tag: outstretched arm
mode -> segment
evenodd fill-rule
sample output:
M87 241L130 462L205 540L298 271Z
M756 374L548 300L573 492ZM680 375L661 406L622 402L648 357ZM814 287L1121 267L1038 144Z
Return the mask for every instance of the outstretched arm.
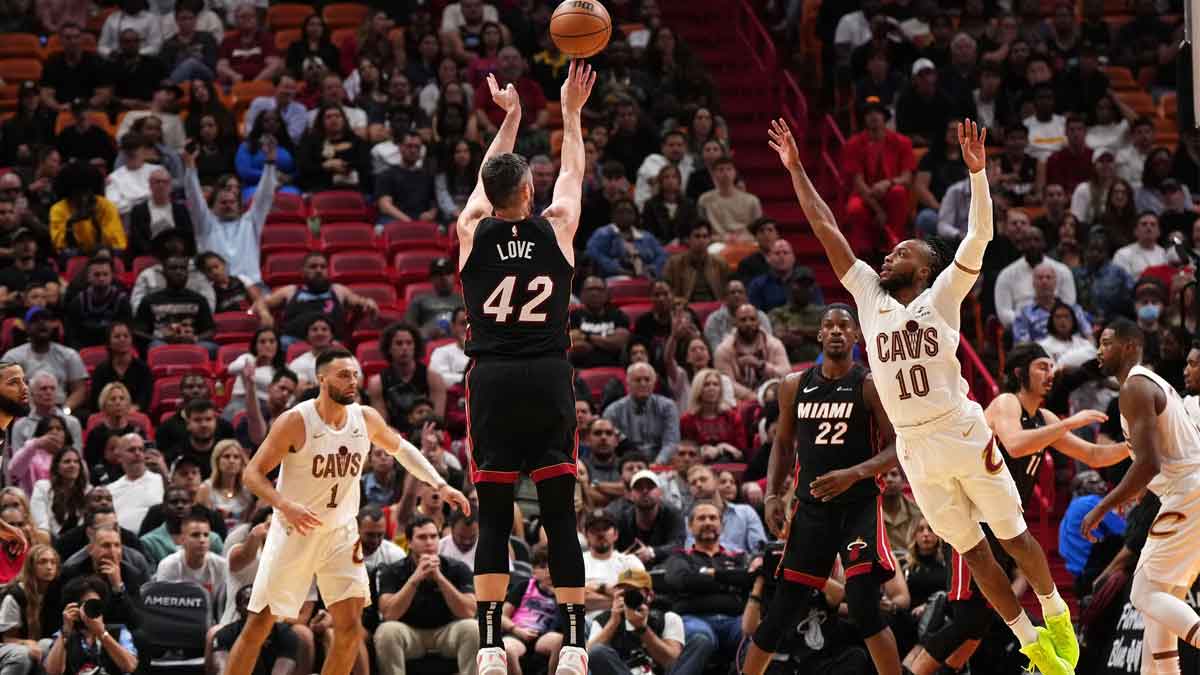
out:
M467 514L470 514L470 504L458 490L448 485L419 449L405 439L387 424L376 409L362 405L361 409L367 425L368 436L373 444L381 448L397 459L410 475L439 491L444 499Z
M1118 463L1129 456L1129 447L1127 443L1100 444L1089 442L1071 433L1066 433L1052 444L1053 449L1069 457L1080 461L1094 468L1107 467ZM1049 424L1055 424L1059 422L1058 417L1051 412L1043 409L1042 414Z
M947 322L953 317L952 325L957 325L961 303L974 285L981 269L986 248L993 236L993 208L986 171L986 155L985 144L987 129L979 126L970 119L965 119L958 127L958 136L963 158L968 168L971 192L967 234L959 246L952 264L934 281L932 300L935 308Z
M1026 456L1042 451L1048 446L1058 443L1073 430L1092 424L1106 421L1107 417L1104 413L1094 410L1084 410L1063 420L1048 415L1045 426L1034 429L1023 429L1020 424L1021 414L1021 405L1016 395L1006 394L994 400L988 407L986 414L989 423L1007 453L1014 458Z
M805 216L825 251L835 273L840 280L857 260L848 242L838 227L832 211L817 192L800 161L799 151L793 135L783 119L773 120L769 132L769 146L778 153L782 162L789 172L796 195Z
M487 80L494 102L506 113L505 117L483 158L481 165L497 155L512 152L520 125L521 117L521 105L516 89L510 82L504 89L500 89L494 75L488 75ZM491 213L492 206L485 193L481 174L476 185L459 217L458 227L461 238L464 229L472 230L477 221Z
M595 81L596 75L589 65L579 60L573 60L570 65L567 79L562 86L560 95L564 127L560 172L555 184L551 205L542 213L555 227L563 251L571 249L581 210L582 186L585 169L585 159L581 120L581 111L589 96Z

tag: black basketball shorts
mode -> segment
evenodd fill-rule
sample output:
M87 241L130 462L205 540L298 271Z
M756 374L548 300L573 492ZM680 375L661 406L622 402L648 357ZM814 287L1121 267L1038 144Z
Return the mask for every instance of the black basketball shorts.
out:
M485 359L472 361L465 376L470 468L473 482L515 483L523 471L536 482L563 474L575 475L578 450L573 382L574 374L570 363L560 355L526 359Z
M820 503L802 500L796 501L790 523L787 543L777 573L778 580L806 585L821 590L830 574L836 557L840 555L847 580L862 574L874 574L881 583L891 578L898 569L884 527L880 496L843 503L835 502Z

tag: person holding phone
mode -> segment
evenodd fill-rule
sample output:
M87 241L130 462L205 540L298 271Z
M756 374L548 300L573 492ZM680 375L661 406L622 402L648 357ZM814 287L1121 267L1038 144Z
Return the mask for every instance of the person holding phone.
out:
M43 665L49 675L96 675L133 673L138 667L137 651L130 631L122 625L114 636L105 625L103 611L109 596L108 584L94 574L72 579L63 589L64 607L62 613L62 630L56 635Z
M590 671L601 675L661 675L668 672L683 673L699 672L704 668L707 650L703 640L693 640L686 648L683 620L678 613L650 608L654 598L651 576L645 570L627 569L618 576L611 608L599 614L590 625L588 645Z

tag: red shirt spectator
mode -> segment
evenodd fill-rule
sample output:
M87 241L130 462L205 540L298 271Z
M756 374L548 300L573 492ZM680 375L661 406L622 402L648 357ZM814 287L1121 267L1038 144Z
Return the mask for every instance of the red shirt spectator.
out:
M225 37L220 47L219 58L223 60L227 60L230 68L241 76L243 80L254 80L266 69L268 57L277 57L272 34L266 31L258 31L253 39L247 43L236 33Z
M697 372L693 378L686 411L680 418L680 438L698 443L703 461L743 461L748 443L744 424L738 410L728 405L723 399L723 386L720 372L709 367Z
M1052 154L1047 161L1046 170L1046 185L1057 184L1062 185L1068 195L1072 194L1077 186L1091 178L1093 170L1093 150L1085 144L1087 128L1083 118L1071 114L1066 121L1067 145Z
M498 57L498 69L495 74L499 87L504 88L511 83L516 89L522 105L521 130L531 127L540 128L544 123L547 100L540 85L537 81L524 76L524 62L518 51L511 47L504 47ZM487 81L485 80L476 87L474 100L477 110L482 112L486 117L487 125L480 119L480 125L498 127L503 121L506 113L493 102Z
M730 409L718 413L714 416L707 416L702 413L686 413L681 416L680 423L681 438L691 440L702 446L726 443L741 450L747 447L742 420L736 409Z
M850 243L855 251L889 250L908 237L908 218L911 205L909 191L916 164L911 141L908 137L887 129L886 124L890 112L876 97L869 97L864 106L864 131L852 136L843 149L841 163L846 176L852 181L853 191L846 206L846 219L850 232ZM880 229L885 231L880 238Z

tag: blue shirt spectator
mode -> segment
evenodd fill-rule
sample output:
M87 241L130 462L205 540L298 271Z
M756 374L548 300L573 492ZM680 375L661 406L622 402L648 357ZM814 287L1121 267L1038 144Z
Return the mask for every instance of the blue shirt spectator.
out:
M651 234L635 227L639 216L632 200L618 200L612 207L612 223L595 231L586 244L586 255L595 263L602 277L623 276L660 278L667 259L667 255L660 242Z
M1086 336L1092 334L1092 326L1085 311L1077 305L1072 305L1055 300L1048 308L1035 301L1020 310L1014 320L1013 327L1013 342L1039 341L1049 334L1049 321L1054 310L1060 303L1071 309L1075 316L1078 332Z
M244 203L249 202L256 191L265 169L265 155L257 143L252 151L250 141L246 141L240 145L235 158L235 165L238 176L242 182L243 186L241 198ZM288 176L294 176L296 172L296 167L293 155L283 147L279 147L277 151L276 170L281 173ZM291 185L279 187L279 191L295 194L301 194L297 188Z
M1086 514L1100 502L1107 486L1096 471L1084 471L1077 475L1072 481L1076 495L1068 505L1063 519L1060 523L1058 549L1066 563L1066 568L1073 576L1078 577L1084 572L1092 549L1093 543L1085 538L1079 530ZM1099 540L1109 536L1123 536L1126 524L1124 518L1113 511L1106 514L1093 534Z
M1072 269L1077 291L1077 302L1098 321L1122 314L1132 313L1134 280L1124 269L1112 264L1108 246L1108 238L1097 232L1090 235L1084 255L1084 265Z

